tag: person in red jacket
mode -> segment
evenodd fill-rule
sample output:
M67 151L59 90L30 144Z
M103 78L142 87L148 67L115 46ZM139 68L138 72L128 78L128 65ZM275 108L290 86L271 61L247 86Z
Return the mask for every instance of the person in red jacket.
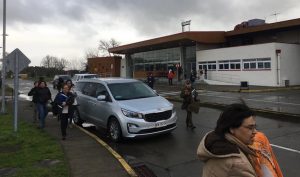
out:
M174 77L174 73L171 68L168 73L168 74L167 78L168 76L169 85L173 85L172 81Z

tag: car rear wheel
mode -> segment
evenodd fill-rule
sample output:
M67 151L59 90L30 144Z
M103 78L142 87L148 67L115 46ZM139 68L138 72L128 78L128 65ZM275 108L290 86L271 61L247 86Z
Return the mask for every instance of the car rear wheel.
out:
M108 133L111 140L115 142L119 142L122 138L122 133L120 125L117 119L115 118L113 118L109 121L108 126Z
M74 111L73 120L76 125L81 126L82 126L83 122L84 122L80 117L80 115L78 109L75 109Z

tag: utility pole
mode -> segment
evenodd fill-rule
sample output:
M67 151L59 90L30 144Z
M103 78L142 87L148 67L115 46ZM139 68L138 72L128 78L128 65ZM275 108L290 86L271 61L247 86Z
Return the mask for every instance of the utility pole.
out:
M5 58L6 46L6 0L3 0L3 43L2 50L3 48L2 59L2 102L1 113L4 114L6 113L5 104L5 87L6 81L5 83L6 71L6 62Z

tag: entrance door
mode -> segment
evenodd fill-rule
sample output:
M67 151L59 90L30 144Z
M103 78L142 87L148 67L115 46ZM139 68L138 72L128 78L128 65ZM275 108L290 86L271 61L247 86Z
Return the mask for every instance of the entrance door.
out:
M196 63L194 62L188 62L190 63L185 63L184 68L184 78L185 80L190 78L190 75L192 70L196 71Z

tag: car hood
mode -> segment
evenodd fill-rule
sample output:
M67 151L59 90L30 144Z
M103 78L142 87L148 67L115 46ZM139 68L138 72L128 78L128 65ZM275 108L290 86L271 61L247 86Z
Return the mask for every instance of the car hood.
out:
M132 111L146 114L144 113L162 112L167 110L171 110L173 108L173 104L164 98L160 96L156 96L156 97L143 98L131 100L124 100L118 101L119 104L121 108Z

